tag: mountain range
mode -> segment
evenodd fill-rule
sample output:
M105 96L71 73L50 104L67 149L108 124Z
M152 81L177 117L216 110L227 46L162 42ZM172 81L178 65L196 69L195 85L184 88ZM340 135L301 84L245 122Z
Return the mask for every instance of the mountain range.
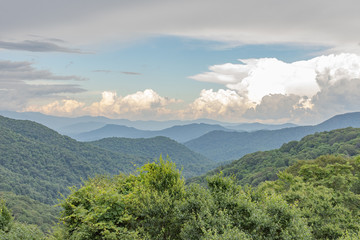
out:
M348 157L355 156L360 154L360 128L353 128L349 127L347 128L339 129L312 134L306 136L299 141L293 141L283 144L280 148L267 151L259 151L245 155L245 156L228 164L222 165L202 176L188 180L189 183L192 182L204 183L206 177L214 175L220 172L225 176L233 176L242 185L249 184L256 187L260 182L277 180L277 173L292 165L299 160L306 160L315 159L320 156L325 155L342 155ZM321 126L330 126L331 121Z
M302 126L287 128L276 130L263 130L251 132L212 131L197 138L184 143L188 148L205 156L217 162L221 162L238 159L246 154L253 152L274 149L289 141L298 140L307 135L319 132L348 127L360 127L360 112L354 112L335 116L317 125L311 126Z
M89 132L103 127L108 124L119 125L135 128L139 130L157 131L176 126L182 126L196 123L200 124L219 125L230 130L241 131L271 130L280 129L286 127L293 127L297 125L289 123L283 124L265 124L254 122L256 123L233 123L223 122L207 119L200 119L184 121L177 120L161 121L132 121L125 119L111 119L99 116L95 117L89 116L76 117L72 118L66 117L61 117L45 115L37 112L22 112L0 111L0 115L11 118L21 120L29 120L37 122L46 126L62 134L75 137L79 134Z
M120 125L108 124L101 128L92 131L70 136L80 141L89 141L96 140L104 138L113 137L138 138L149 138L159 136L163 136L168 137L179 142L185 142L195 138L197 138L209 132L216 130L227 131L232 131L219 125L213 125L202 123L195 123L186 125L179 126L175 126L161 130L156 131L142 130L137 129L132 127L128 127Z

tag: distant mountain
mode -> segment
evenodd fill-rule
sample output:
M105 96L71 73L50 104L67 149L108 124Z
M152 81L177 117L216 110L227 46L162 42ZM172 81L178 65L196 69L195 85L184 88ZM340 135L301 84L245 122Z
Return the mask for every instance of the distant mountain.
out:
M294 163L298 160L307 160L314 159L322 155L333 154L339 154L347 156L354 156L360 154L360 128L350 128L338 129L314 134L306 136L299 141L292 141L283 145L278 149L267 151L260 151L245 155L241 158L230 163L219 167L209 172L205 175L191 179L187 182L193 182L204 183L206 177L219 173L220 171L226 176L234 176L241 185L249 184L255 186L264 181L268 181L277 179L276 173L283 170ZM340 122L341 117L337 116L329 121L334 123L338 121ZM351 115L345 115L344 118L350 117L349 119L351 122Z
M151 131L140 130L132 127L123 126L123 125L108 124L103 127L87 132L74 135L72 137L80 141L91 141L98 140L104 138L113 137L134 138L139 138L150 137L151 135Z
M360 127L360 112L353 113L349 113L336 116L320 124L313 126L303 126L273 130L264 130L252 132L234 132L216 131L210 132L196 139L194 139L184 143L190 149L218 162L220 162L237 159L248 153L273 149L280 147L284 143L294 140L299 140L306 135L314 133L347 127Z
M232 125L226 126L227 128L232 129L238 131L249 131L247 132L262 130L276 130L286 128L295 127L298 125L290 123L280 124L264 124L256 122L254 123L244 123L236 125Z
M156 131L161 130L172 127L178 125L185 125L195 123L202 123L214 125L232 125L229 123L221 122L209 119L183 120L153 121L133 121L125 119L111 119L101 116L92 117L94 116L68 117L62 117L47 115L37 112L22 112L4 111L0 111L0 115L11 118L21 120L31 120L46 126L62 134L78 134L80 129L74 129L73 125L78 126L84 125L89 125L89 123L94 123L103 124L102 127L106 124L124 125L124 126L136 128L140 130L147 130ZM87 129L80 132L90 131L100 127L99 127ZM72 129L76 130L73 132L69 131Z
M276 125L256 123L245 123L241 124L224 122L208 119L184 120L153 121L132 121L125 119L111 119L100 116L95 117L91 116L71 117L60 117L47 115L37 112L22 112L0 111L0 115L11 118L21 120L31 120L46 126L62 134L70 136L74 136L78 134L94 130L102 127L108 124L121 125L136 128L140 130L146 130L157 131L176 126L187 125L197 123L202 123L212 125L220 125L228 129L239 131L251 131L268 129L269 130L279 129L285 127L293 127L293 124L286 124Z
M59 132L62 134L72 137L82 133L92 131L103 127L107 124L103 122L99 122L93 121L91 122L84 122L76 123L59 128L58 131Z
M194 123L186 125L178 126L174 126L163 130L157 131L150 131L140 130L135 128L118 125L108 124L101 128L91 131L72 136L76 139L80 141L91 141L111 137L137 138L149 138L159 136L163 136L168 137L179 142L185 142L190 140L201 136L207 133L215 130L232 131L219 125L213 125L201 123Z
M185 176L193 176L195 174L199 175L215 167L215 162L199 154L192 151L183 145L166 137L144 138L137 139L123 138L105 138L97 141L89 142L89 143L101 148L120 153L138 156L141 156L149 160L158 159L161 154L165 158L168 154L173 162L174 160L179 168L183 167L183 172L181 173Z
M79 142L66 136L60 134L40 124L30 121L16 120L0 116L0 191L10 191L16 194L29 196L31 198L47 204L56 204L61 192L66 195L69 191L68 187L80 184L89 177L98 174L117 174L121 172L127 173L131 172L136 168L134 164L139 166L153 160L146 157L144 155L126 154L101 148L89 143ZM194 176L204 172L209 169L208 165L210 161L202 157L198 154L193 154L193 158L186 163L186 157L183 157L178 165L184 167L184 172L186 177ZM178 155L186 148L182 145ZM187 150L187 157L191 151ZM203 162L205 166L201 166Z

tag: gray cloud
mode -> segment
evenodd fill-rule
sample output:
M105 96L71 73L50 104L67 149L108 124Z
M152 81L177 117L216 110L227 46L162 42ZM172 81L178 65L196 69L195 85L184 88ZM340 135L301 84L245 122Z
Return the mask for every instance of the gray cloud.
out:
M205 0L164 1L160 0L147 1L143 0L125 1L117 1L113 0L105 1L85 0L73 1L67 0L50 2L38 0L30 1L8 0L2 6L2 13L0 17L0 31L4 37L16 37L23 40L25 35L36 33L42 36L64 39L73 43L97 43L108 40L128 40L146 35L153 36L159 34L172 35L223 41L234 44L249 43L308 43L332 46L336 48L354 48L359 50L358 42L360 38L360 15L358 14L359 2L355 0L332 1L320 0L315 1L311 0L295 1L278 0L270 1L266 0L254 1L220 0L209 1Z
M360 110L360 79L342 79L331 85L325 87L312 98L312 101L314 105L314 110L324 116L328 117L336 114Z
M63 47L53 43L48 42L38 41L24 40L26 41L18 42L12 42L0 41L0 47L1 49L14 50L18 50L34 52L55 52L74 53L82 54L86 53L78 49L74 49Z
M33 67L31 62L20 62L4 61L0 61L0 82L12 80L14 81L35 80L68 80L83 81L88 79L81 77L73 75L63 76L55 75L47 70L38 70Z
M97 69L99 70L94 70L91 72L104 73L110 73L113 71L109 70Z
M114 71L103 69L97 69L99 70L94 70L91 72L104 73L113 73ZM134 72L127 71L123 71L119 73L121 73L127 75L142 75L142 73Z
M85 79L78 76L59 76L45 70L38 70L34 68L30 62L22 62L0 61L0 108L10 110L21 110L27 106L32 101L52 99L62 99L64 94L71 94L87 91L77 84L54 84L49 81L57 80L76 81ZM42 80L44 84L32 84L27 81Z
M136 72L132 72L124 71L126 72L121 72L122 74L131 75L143 75L140 73Z
M261 103L257 105L253 108L248 109L243 116L250 119L282 119L286 118L291 119L294 117L294 114L297 109L296 107L299 103L301 97L293 94L289 95L277 94L270 94L272 95L267 95L262 98Z

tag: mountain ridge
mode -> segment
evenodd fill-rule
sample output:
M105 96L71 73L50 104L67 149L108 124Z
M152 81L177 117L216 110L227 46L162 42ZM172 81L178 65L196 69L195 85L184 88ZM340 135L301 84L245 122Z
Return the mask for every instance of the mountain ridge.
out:
M311 126L300 126L275 130L263 130L251 132L232 132L216 131L210 132L196 139L193 139L183 144L188 147L188 148L218 162L227 161L237 159L247 154L252 152L269 150L277 148L287 142L294 140L299 140L305 136L316 132L329 131L335 129L347 127L360 127L360 112L352 112L354 113L349 113L337 115L319 124Z

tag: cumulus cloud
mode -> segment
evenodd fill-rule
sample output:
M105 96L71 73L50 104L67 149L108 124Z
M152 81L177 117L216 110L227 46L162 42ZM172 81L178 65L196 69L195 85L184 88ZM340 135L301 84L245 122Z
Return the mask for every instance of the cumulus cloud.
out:
M314 106L313 110L327 117L331 116L335 113L342 113L356 111L360 111L360 78L343 78L339 79L332 84L328 84L332 81L331 77L325 82L329 83L311 99ZM327 77L326 76L321 77Z
M275 94L271 94L263 97L260 103L254 107L250 108L244 113L243 117L249 119L259 119L263 120L272 119L282 119L286 121L296 119L296 117L306 112L307 111L311 111L312 105L309 103L308 98L301 98L300 96L292 94L290 95Z
M26 107L24 110L26 111L35 112L41 112L45 114L54 115L58 115L62 116L67 115L72 115L75 111L79 110L81 113L81 108L86 104L75 100L64 100L66 99L59 101L55 101L51 103L41 106L34 106L34 105Z
M85 103L74 100L68 100L57 101L44 105L33 105L29 106L24 110L29 111L39 111L46 114L57 115L85 115L102 116L133 119L147 119L167 117L171 117L174 112L167 108L168 105L179 102L179 100L166 98L161 96L152 89L146 89L146 90L127 95L123 97L121 96L117 96L117 93L112 91L105 91L102 93L102 97L100 101L91 103L90 105L86 105Z
M225 118L234 120L238 120L240 116L244 113L248 106L248 104L244 101L245 99L232 90L227 90L221 89L217 91L203 89L200 94L200 97L190 104L190 108L189 113L195 118L200 118L204 117L217 119L220 118Z
M296 119L303 114L321 114L327 117L342 112L360 110L359 92L360 88L360 56L353 54L341 54L335 55L330 55L317 57L309 60L290 63L286 63L273 58L250 59L240 60L242 64L234 64L228 63L209 67L210 71L189 77L198 81L211 82L223 84L229 89L236 92L240 99L238 104L246 105L255 104L246 111L242 116L248 118L267 119Z
M84 110L92 115L119 116L124 116L128 115L135 116L140 116L144 115L149 116L151 115L155 117L159 115L169 113L169 110L165 108L169 104L177 102L177 100L164 97L161 96L151 89L145 89L147 90L137 92L126 96L125 97L117 96L116 92L105 91L102 93L102 97L101 101L93 103L88 107Z

